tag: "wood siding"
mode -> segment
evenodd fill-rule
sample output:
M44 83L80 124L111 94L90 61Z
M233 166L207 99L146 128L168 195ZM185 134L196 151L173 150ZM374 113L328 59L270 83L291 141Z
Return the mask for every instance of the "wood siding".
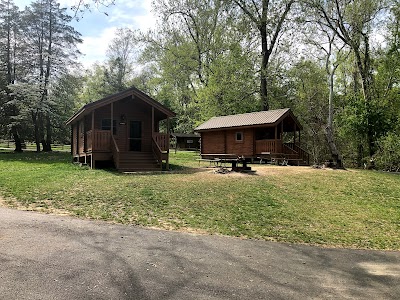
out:
M243 156L248 157L254 155L254 138L253 129L237 129L233 130L226 130L227 153L231 154L235 154L239 156ZM242 141L236 141L236 133L242 132Z
M84 136L85 134L84 121L82 120L78 122L78 148L79 154L83 154L85 150L84 147Z
M225 150L225 138L224 131L213 131L209 132L202 132L201 135L201 142L202 154L222 154L226 153Z
M78 153L77 144L78 138L78 130L76 125L74 123L72 126L72 134L71 147L72 155L77 155Z
M253 129L244 129L226 130L216 131L202 132L201 136L202 154L234 154L238 156L245 156L249 157L254 155L254 136ZM236 133L241 131L242 135L242 141L236 141Z

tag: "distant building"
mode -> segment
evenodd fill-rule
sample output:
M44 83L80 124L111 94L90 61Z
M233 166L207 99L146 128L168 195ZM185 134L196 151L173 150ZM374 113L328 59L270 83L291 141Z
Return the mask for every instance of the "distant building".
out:
M200 148L200 135L196 133L195 134L175 133L171 133L171 139L173 146L175 149L188 150L199 150Z

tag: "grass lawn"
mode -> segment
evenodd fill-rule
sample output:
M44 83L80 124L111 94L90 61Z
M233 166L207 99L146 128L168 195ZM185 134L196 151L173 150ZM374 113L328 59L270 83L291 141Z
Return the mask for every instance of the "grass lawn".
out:
M288 167L264 165L253 165L254 174L231 173L227 174L215 174L211 169L200 168L193 152L179 152L175 154L171 151L172 172L148 174L122 174L109 170L91 170L71 164L69 154L60 152L50 154L29 152L20 154L0 153L0 189L3 205L14 207L69 214L82 217L177 230L299 243L307 243L328 246L400 250L400 176L375 171L315 169L307 167Z

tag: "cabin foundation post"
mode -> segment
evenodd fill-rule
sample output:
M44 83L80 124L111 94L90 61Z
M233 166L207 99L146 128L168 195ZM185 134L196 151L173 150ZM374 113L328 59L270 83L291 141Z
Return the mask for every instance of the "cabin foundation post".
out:
M111 102L111 116L110 120L111 118L110 133L112 138L113 132L113 125L114 117L113 119L114 113L114 108L113 103L115 102Z
M170 129L170 119L171 118L167 117L167 135L168 141L167 146L167 150L166 167L167 172L169 169L169 145Z
M94 134L95 122L95 115L94 117L95 110L93 110L91 116L92 117L91 122L91 151L93 154L93 147L95 132Z
M154 129L155 129L154 122L154 106L152 106L152 115L151 124L152 128L151 126L152 130L152 137L154 137L154 132L155 134Z

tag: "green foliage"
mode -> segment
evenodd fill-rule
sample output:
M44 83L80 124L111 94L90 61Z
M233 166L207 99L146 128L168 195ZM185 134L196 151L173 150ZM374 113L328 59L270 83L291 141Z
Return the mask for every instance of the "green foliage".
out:
M399 137L400 129L396 130L398 131L390 132L385 136L379 139L378 144L379 149L374 157L377 169L393 172L400 172L400 141Z

